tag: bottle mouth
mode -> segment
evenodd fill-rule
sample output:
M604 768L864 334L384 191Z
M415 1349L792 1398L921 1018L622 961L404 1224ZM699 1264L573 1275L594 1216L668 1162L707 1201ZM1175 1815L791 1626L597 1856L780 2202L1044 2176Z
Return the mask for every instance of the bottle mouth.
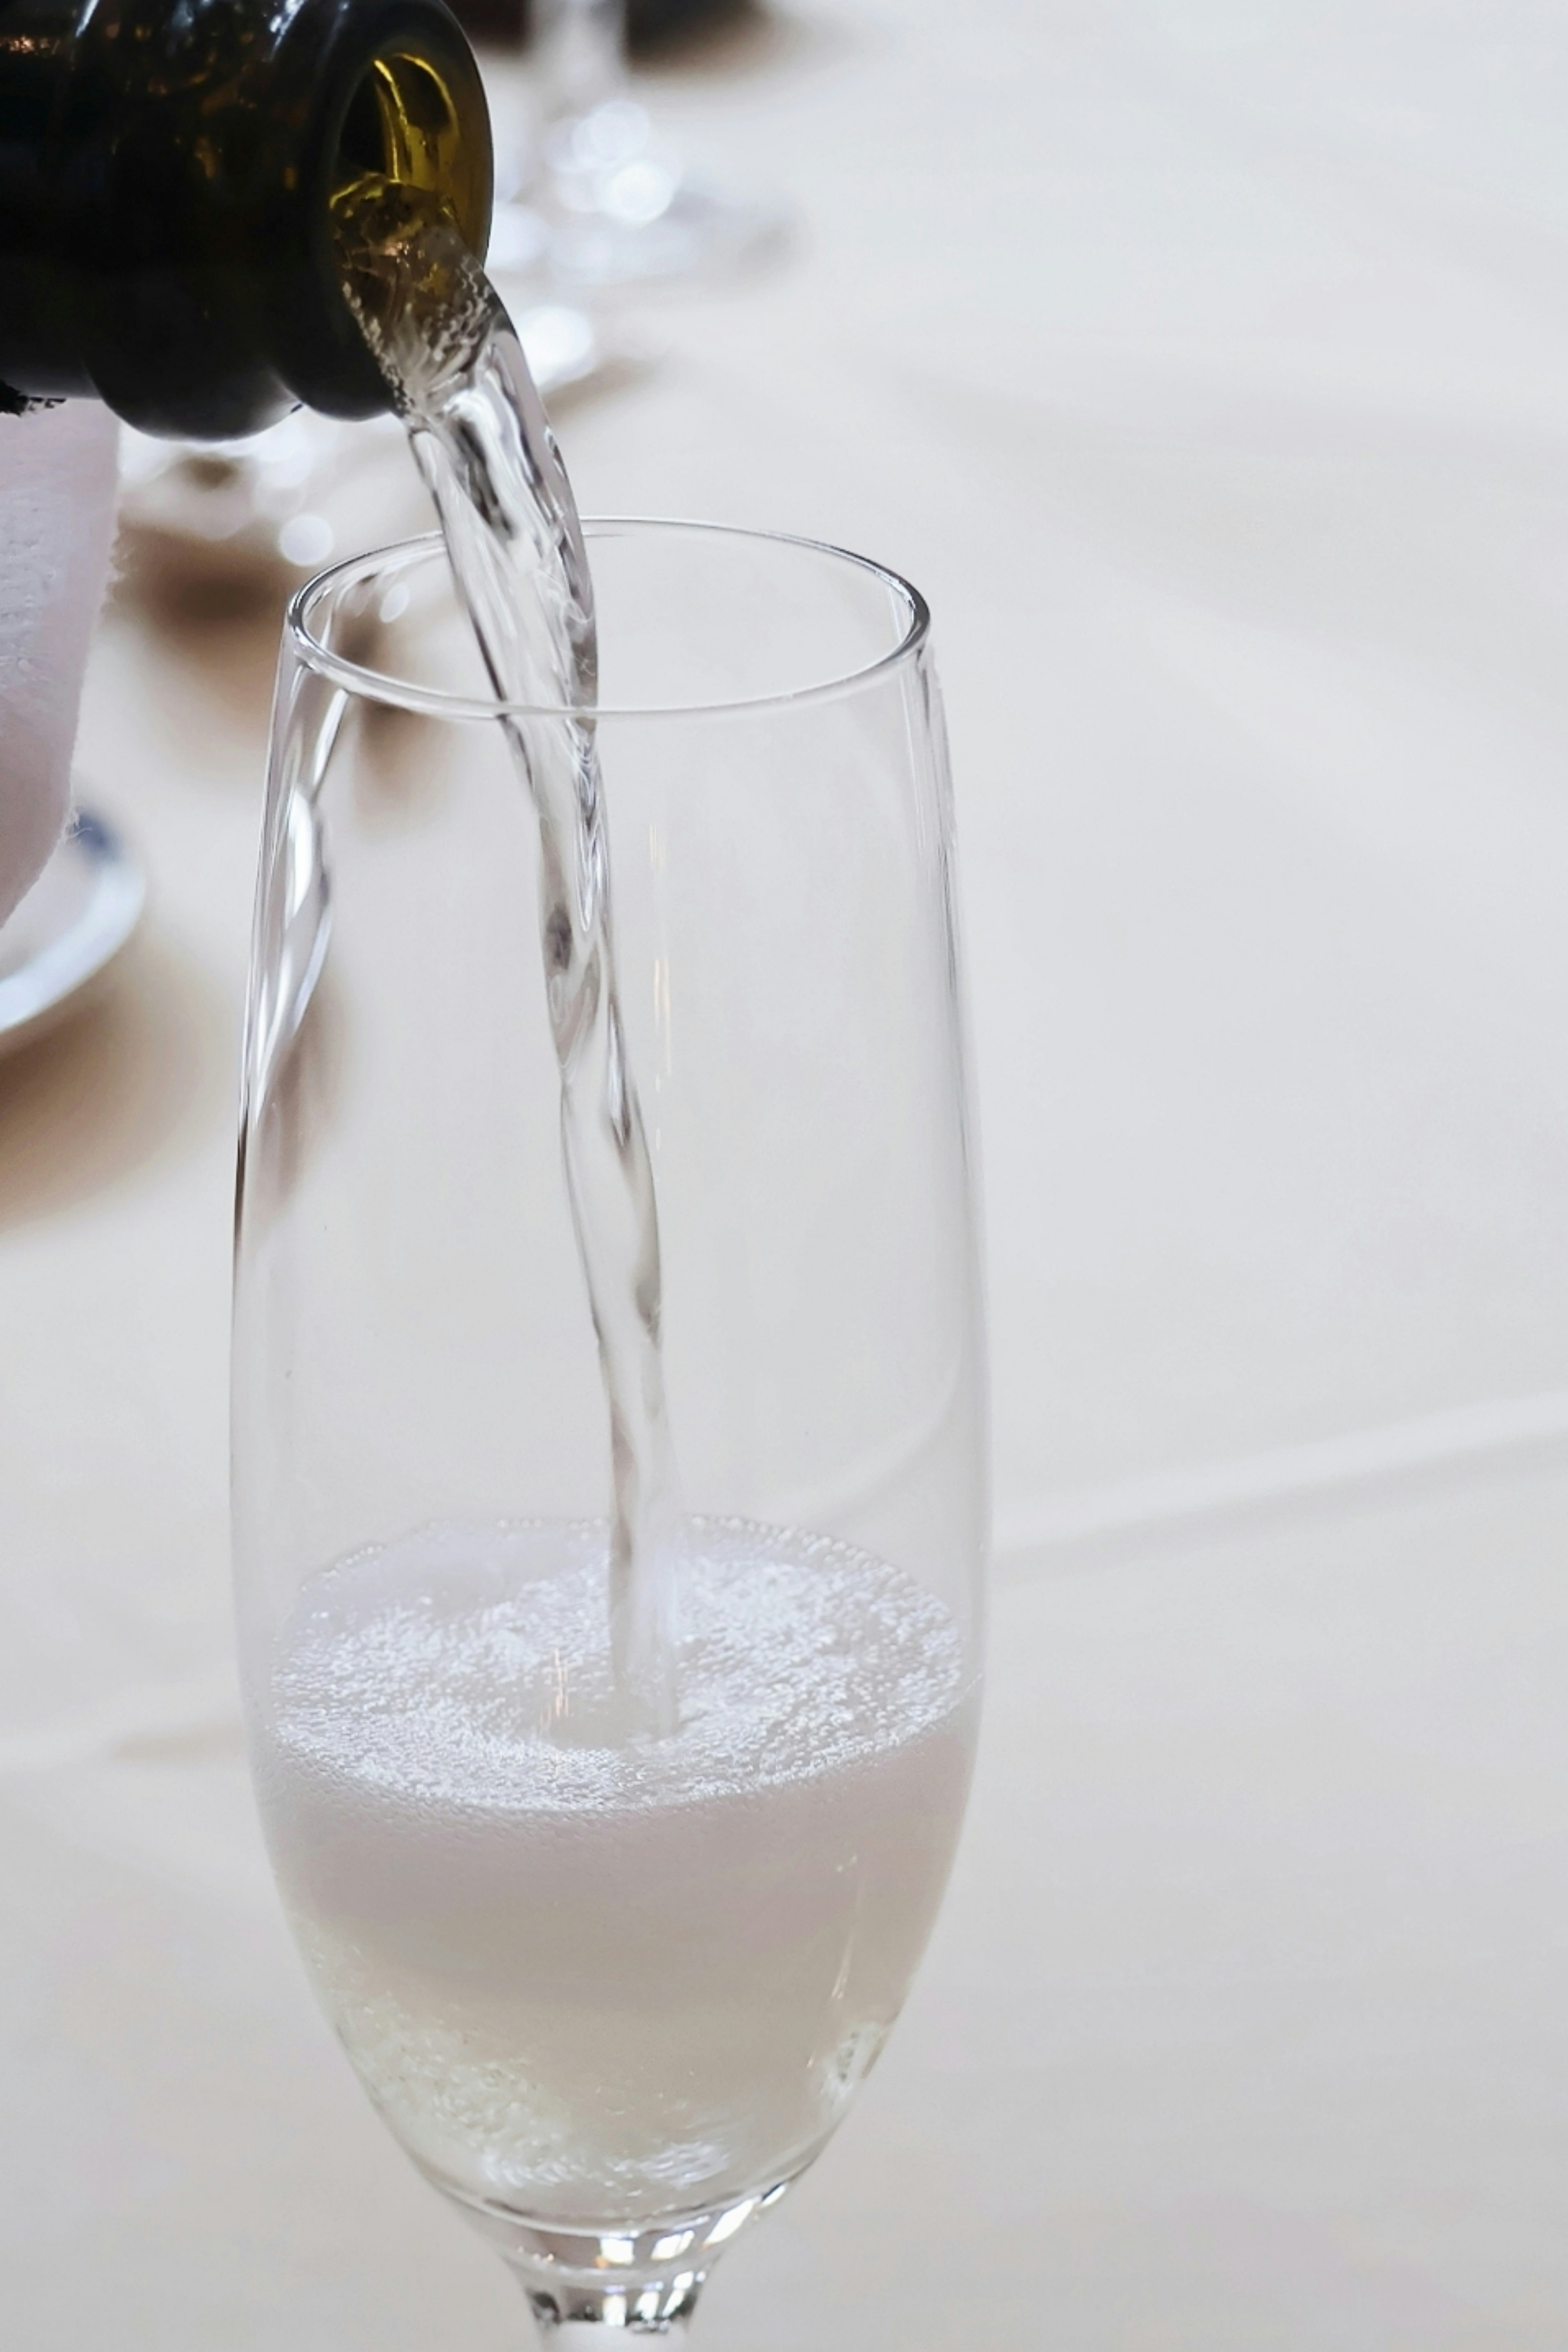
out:
M364 335L352 293L344 226L377 204L388 214L445 220L466 252L481 261L489 243L493 168L488 110L477 63L458 26L440 0L336 0L335 32L327 54L308 60L321 85L317 131L308 177L290 195L290 219L300 239L297 254L287 237L271 286L270 314L278 374L289 394L327 415L353 418L382 413L395 402Z
M438 201L450 214L468 247L481 260L488 247L491 202L491 164L487 144L472 137L473 110L460 108L456 76L448 63L434 54L389 46L369 59L351 94L337 143L332 191L334 205L364 182L390 183Z

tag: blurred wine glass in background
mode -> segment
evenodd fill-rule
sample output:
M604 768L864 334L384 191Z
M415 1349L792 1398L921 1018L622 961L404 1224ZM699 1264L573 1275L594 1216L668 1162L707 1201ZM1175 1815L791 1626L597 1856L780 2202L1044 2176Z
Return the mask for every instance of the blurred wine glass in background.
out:
M640 18L658 31L714 9L699 0L641 0L637 12L625 0L535 0L533 14L533 107L501 134L501 185L492 235L491 268L536 277L571 293L658 286L722 276L763 257L783 233L784 216L775 205L727 193L689 170L632 91L625 62L628 34ZM470 0L469 29L495 34L494 10L476 18Z
M214 443L158 438L121 429L120 520L134 584L153 593L185 587L287 591L327 562L425 526L430 520L399 422L390 415L346 423L302 407L247 439ZM524 300L514 316L539 391L552 403L637 368L647 353L635 339L595 322L581 307L560 299Z

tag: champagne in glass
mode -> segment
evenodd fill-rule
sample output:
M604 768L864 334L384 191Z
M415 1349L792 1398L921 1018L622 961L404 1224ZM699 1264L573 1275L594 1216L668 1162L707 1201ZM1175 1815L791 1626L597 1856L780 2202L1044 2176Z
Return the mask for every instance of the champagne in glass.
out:
M614 1672L604 1629L604 1530L544 1527L428 1528L310 1580L279 1649L258 1769L285 1899L319 1990L366 2085L419 2164L460 2202L601 2237L684 2239L675 2278L796 2174L822 2145L882 2045L929 1930L958 1832L973 1734L973 1674L952 1614L901 1571L823 1537L735 1521L692 1528L678 1730L652 1741L616 1737ZM646 2281L662 2317L674 2280Z

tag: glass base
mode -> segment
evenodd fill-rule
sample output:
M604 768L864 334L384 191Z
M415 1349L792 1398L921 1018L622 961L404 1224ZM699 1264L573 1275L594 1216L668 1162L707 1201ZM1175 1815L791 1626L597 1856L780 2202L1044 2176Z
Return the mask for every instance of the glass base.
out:
M437 2178L438 2184L515 2269L546 2342L559 2347L580 2341L578 2331L604 2327L640 2335L679 2336L695 2307L709 2272L722 2249L785 2194L798 2172L762 2191L723 2206L672 2216L637 2230L584 2231L533 2221L497 2203L468 2197Z

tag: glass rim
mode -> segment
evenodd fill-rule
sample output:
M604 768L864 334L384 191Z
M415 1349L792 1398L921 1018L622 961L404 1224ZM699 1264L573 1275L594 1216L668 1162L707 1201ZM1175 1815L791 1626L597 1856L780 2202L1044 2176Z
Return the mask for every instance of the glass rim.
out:
M880 581L906 606L907 625L890 649L841 675L802 687L727 699L635 705L598 702L590 708L595 720L627 719L654 721L726 716L807 705L843 698L912 659L928 642L931 610L918 588L891 568L828 541L797 534L679 518L592 516L582 519L584 536L608 531L684 533L791 548L830 559ZM441 533L434 530L340 560L306 581L289 600L284 632L308 667L357 696L424 716L452 720L493 720L501 717L562 718L584 716L590 707L572 703L531 703L453 693L356 662L325 643L312 629L313 615L327 596L397 565L407 565L445 550Z

